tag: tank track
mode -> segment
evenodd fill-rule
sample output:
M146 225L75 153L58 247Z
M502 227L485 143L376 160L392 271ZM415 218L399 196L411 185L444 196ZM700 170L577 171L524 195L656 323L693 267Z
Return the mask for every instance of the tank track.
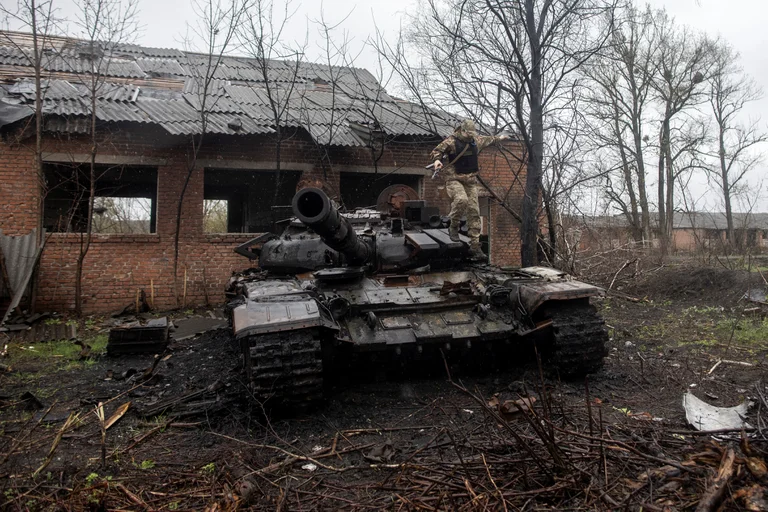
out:
M271 406L282 407L306 407L321 400L323 395L323 366L320 335L316 329L308 329L253 336L249 337L244 345L246 370L250 381L250 388L256 399Z
M596 308L586 301L573 304L564 303L556 307L550 307L548 316L552 321L553 336L550 361L560 376L567 378L574 378L598 371L603 365L607 350L608 333L603 319L598 314Z

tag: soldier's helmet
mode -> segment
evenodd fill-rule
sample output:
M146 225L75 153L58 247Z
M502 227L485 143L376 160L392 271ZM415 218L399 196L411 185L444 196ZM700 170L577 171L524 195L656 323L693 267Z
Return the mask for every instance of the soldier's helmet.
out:
M463 141L471 141L476 137L477 133L475 125L473 121L469 119L465 119L457 126L453 134L458 138Z

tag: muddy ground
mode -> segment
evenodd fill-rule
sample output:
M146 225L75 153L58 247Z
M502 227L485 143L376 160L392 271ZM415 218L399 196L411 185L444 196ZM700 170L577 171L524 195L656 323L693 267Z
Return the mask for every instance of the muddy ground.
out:
M156 360L153 356L104 356L107 328L99 318L80 322L80 338L92 347L88 356L70 342L26 344L11 340L0 363L0 510L274 510L692 510L709 504L718 469L727 476L721 499L716 495L711 510L755 510L766 508L766 453L768 322L759 306L740 298L750 288L765 287L759 274L709 267L697 268L662 267L617 282L619 289L596 301L612 335L604 369L586 381L564 382L540 369L532 350L522 349L494 359L487 372L465 373L452 366L451 382L442 369L425 378L417 371L360 371L330 383L327 401L320 408L293 415L268 415L245 396L236 349L224 330L169 344L169 351ZM681 397L688 392L721 408L751 402L747 419L753 430L715 436L697 434L686 422ZM101 402L106 422L129 401L128 411L102 434L98 413ZM184 404L168 408L182 396L193 397Z

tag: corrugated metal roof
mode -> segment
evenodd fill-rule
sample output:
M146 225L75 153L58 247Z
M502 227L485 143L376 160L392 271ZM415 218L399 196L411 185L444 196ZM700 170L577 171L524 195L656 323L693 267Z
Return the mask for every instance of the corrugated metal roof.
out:
M302 62L267 60L268 83L264 81L260 61L251 58L225 56L218 64L208 86L206 108L209 113L209 127L212 132L226 134L269 133L275 124L266 86L280 105L288 103L282 125L303 127L318 143L334 145L362 145L362 140L349 128L351 123L379 128L391 135L425 136L446 135L452 132L453 121L415 105L393 100L370 73L363 69ZM158 75L183 86L183 91L156 88L166 84L140 88L124 83L106 82L98 92L97 118L107 122L138 122L158 124L171 133L190 134L200 131L200 90L212 63L210 56L200 54L130 45L101 46L71 39L53 38L45 55L44 64L49 70L88 76L92 62L86 54L102 52L112 55L105 73L107 77L142 80ZM52 80L46 84L45 114L63 117L87 116L89 91L85 84L70 80ZM27 79L5 87L8 95L4 102L15 101L29 105L34 99L34 84ZM29 61L23 52L0 39L0 65L29 67ZM28 35L9 33L23 49L32 40ZM45 126L79 129L80 124L53 121Z

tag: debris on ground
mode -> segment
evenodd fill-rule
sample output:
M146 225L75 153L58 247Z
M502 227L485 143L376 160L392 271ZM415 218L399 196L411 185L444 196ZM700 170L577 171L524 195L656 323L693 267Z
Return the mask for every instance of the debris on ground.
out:
M696 397L693 393L687 392L683 397L683 405L688 423L697 430L704 431L729 430L738 430L742 428L752 428L749 424L744 421L748 410L749 404L745 402L735 407L719 407L713 406Z
M760 314L746 315L737 301L748 287L749 277L719 269L679 273L663 268L651 274L647 288L628 288L626 270L615 282L644 300L636 302L610 296L595 301L612 327L605 369L579 382L569 382L544 376L532 349L504 359L501 370L466 374L454 372L448 381L444 367L426 377L421 365L414 376L399 366L382 374L346 367L341 387L329 382L327 400L317 409L279 417L252 400L243 381L239 347L224 328L172 341L166 351L101 358L107 331L137 320L143 327L151 314L92 322L80 331L81 347L58 343L64 351L51 353L56 344L35 347L0 336L9 345L0 381L0 480L4 482L3 510L294 510L633 510L768 510L768 371L768 324ZM753 403L727 433L699 430L702 414L689 420L680 399L691 390L708 406ZM619 265L613 265L606 280L611 281Z
M751 288L744 294L743 298L747 301L762 305L768 305L767 290L763 288Z
M175 329L171 335L173 341L181 341L189 339L209 331L228 328L228 320L220 317L192 317L176 320L174 321Z
M162 353L166 350L168 343L169 324L166 316L149 320L144 323L138 320L123 324L110 330L107 352L110 356L125 354L157 354Z
M56 321L48 321L31 325L25 323L17 324L6 324L1 329L7 329L11 337L26 344L32 344L40 342L47 342L65 340L73 340L77 338L78 334L77 325L73 322L63 322L57 319Z

